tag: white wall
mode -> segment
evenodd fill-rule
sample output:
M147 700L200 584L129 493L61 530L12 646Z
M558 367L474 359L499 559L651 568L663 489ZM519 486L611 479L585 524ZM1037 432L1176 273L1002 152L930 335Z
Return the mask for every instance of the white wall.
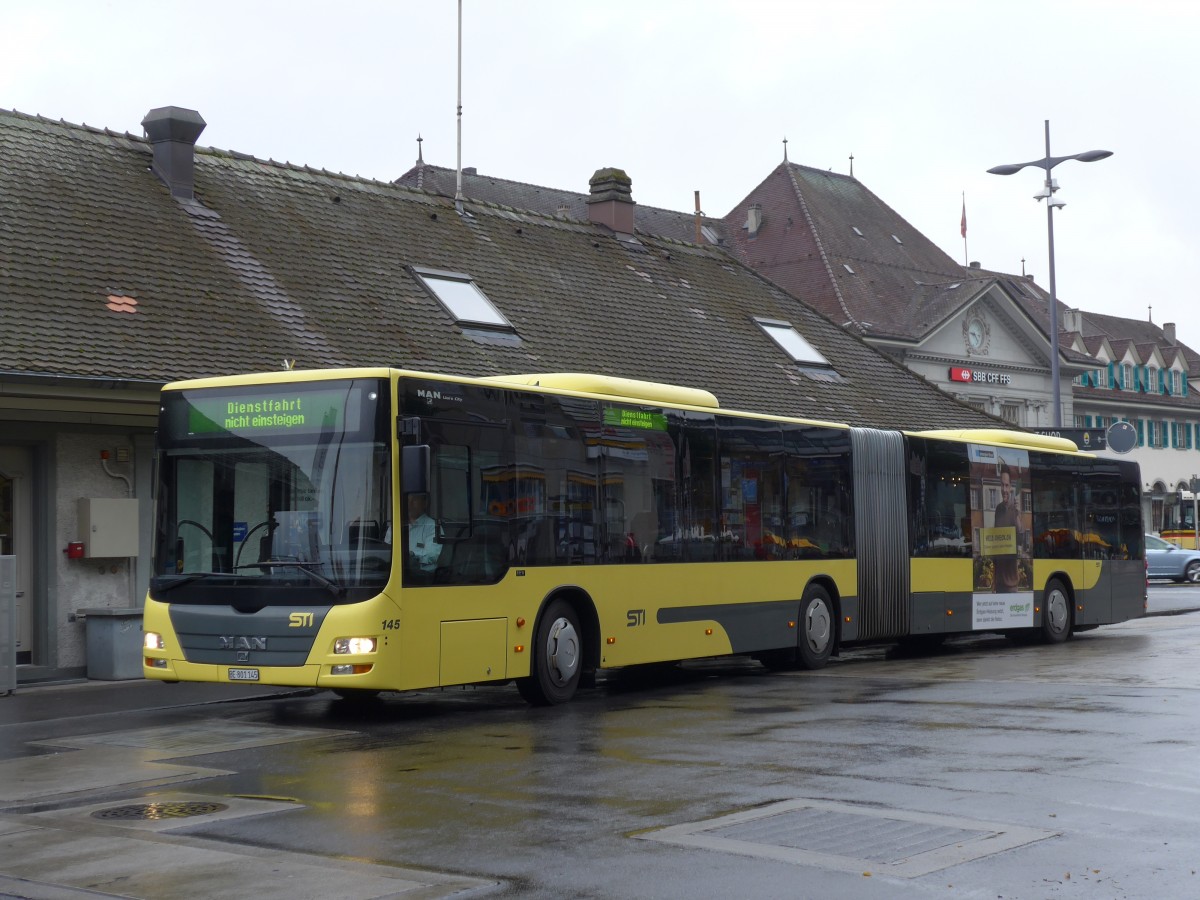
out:
M83 620L70 621L78 609L130 607L143 605L133 582L133 560L122 558L68 559L63 550L69 542L88 540L80 532L78 522L78 499L83 498L127 498L131 495L124 480L107 475L101 463L100 450L110 451L109 469L132 479L134 475L134 442L131 436L63 432L58 435L54 446L57 489L54 500L56 516L56 558L48 577L57 583L57 609L52 610L57 637L57 658L50 663L57 668L82 667L86 662L86 637ZM129 462L117 462L118 450L128 450ZM149 504L149 498L142 498L139 507ZM144 557L150 548L142 546L141 552Z

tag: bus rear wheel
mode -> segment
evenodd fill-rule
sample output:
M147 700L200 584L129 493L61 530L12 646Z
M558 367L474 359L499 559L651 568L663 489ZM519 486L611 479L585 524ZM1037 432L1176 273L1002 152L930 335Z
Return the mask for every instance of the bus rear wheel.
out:
M582 668L582 634L577 615L567 602L555 599L546 609L538 625L531 648L533 656L530 676L517 680L517 687L522 697L532 705L543 706L560 704L572 699L578 687Z
M809 670L823 668L832 654L836 633L836 612L834 604L826 589L819 585L812 585L807 589L801 602L800 619L800 630L797 657L800 667Z
M1064 642L1070 638L1072 619L1072 602L1065 586L1059 579L1051 579L1047 584L1043 598L1043 611L1041 629L1041 635L1044 643L1055 644Z

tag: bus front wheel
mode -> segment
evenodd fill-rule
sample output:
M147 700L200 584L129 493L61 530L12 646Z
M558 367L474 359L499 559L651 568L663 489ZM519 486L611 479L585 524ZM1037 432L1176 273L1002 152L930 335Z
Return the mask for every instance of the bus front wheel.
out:
M818 669L824 667L831 655L835 641L836 629L836 613L834 604L826 589L819 585L812 585L807 589L801 602L798 659L800 666L805 669Z
M538 625L531 649L533 653L530 676L517 680L518 691L529 704L541 706L564 703L573 697L579 684L582 666L582 634L577 615L570 605L562 600L555 600L546 609Z
M1059 579L1051 579L1047 584L1043 598L1043 612L1041 628L1041 634L1044 641L1051 644L1061 643L1067 640L1071 635L1072 601L1064 584Z

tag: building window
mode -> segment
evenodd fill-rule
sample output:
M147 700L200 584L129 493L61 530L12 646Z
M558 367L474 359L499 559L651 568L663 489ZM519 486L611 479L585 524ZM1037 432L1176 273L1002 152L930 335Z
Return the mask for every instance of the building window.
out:
M787 322L755 318L754 320L773 341L790 356L793 361L808 366L830 367L828 360Z
M412 270L417 279L450 313L457 323L511 331L516 331L513 326L478 287L469 275L432 270L413 267Z
M1128 363L1122 365L1122 389L1129 391L1136 390L1132 375L1132 365Z

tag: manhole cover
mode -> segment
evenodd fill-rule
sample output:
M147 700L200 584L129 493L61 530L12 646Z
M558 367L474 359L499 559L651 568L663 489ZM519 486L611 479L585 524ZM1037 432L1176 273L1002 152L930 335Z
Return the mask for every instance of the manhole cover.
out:
M207 815L224 811L229 808L226 804L215 802L169 802L155 803L133 804L96 811L91 814L93 818L105 820L128 820L147 821L184 818Z

